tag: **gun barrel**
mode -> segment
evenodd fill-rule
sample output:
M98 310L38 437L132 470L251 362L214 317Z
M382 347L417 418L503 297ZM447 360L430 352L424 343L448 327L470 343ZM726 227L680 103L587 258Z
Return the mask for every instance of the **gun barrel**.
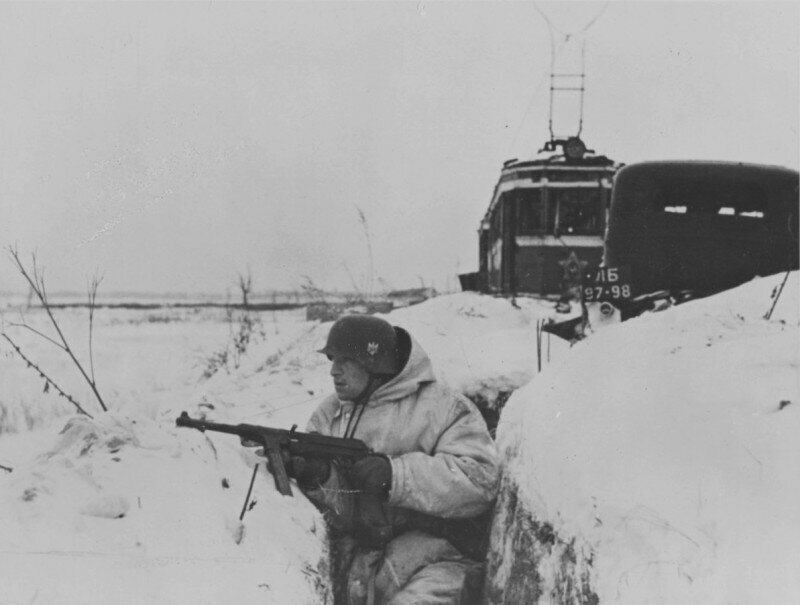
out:
M176 420L176 426L183 427L194 428L203 431L210 430L212 431L233 434L240 434L241 430L237 425L230 425L221 423L217 423L200 419L194 419L188 416L187 412L184 411Z
M261 443L272 466L278 490L285 495L292 495L288 477L282 461L280 449L285 449L290 455L313 456L328 459L356 460L369 454L372 450L362 440L351 438L341 438L311 433L307 433L248 424L232 425L191 418L184 410L176 420L176 426L219 432L237 435L247 440Z

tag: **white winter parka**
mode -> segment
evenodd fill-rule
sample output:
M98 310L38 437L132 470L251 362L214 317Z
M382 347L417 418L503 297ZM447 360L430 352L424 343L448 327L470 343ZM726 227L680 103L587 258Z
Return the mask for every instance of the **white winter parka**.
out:
M499 476L498 453L481 414L469 400L452 392L436 380L429 357L416 341L409 337L412 344L408 360L399 374L376 390L369 399L353 436L363 441L376 452L389 456L392 469L392 483L387 505L389 516L394 518L403 509L410 509L438 517L451 518L473 517L486 511L494 500ZM308 430L342 438L354 405L333 395L322 402L309 421ZM322 489L323 494L334 492L338 480L334 475Z

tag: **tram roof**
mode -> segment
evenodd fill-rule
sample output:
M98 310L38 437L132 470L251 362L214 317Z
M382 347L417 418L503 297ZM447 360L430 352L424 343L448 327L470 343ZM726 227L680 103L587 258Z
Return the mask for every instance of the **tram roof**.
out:
M503 181L503 177L519 170L539 171L544 172L550 170L561 172L572 171L582 172L592 170L602 169L606 172L615 173L622 165L604 155L599 155L589 152L581 158L576 160L567 159L564 154L553 152L539 152L534 158L526 160L511 159L504 162L501 170L501 174L495 186L490 203L481 222L486 222L497 202L499 189Z
M503 167L503 171L522 168L560 168L571 169L605 167L612 167L616 166L616 162L604 155L592 155L588 154L579 160L569 160L561 154L554 154L546 157L538 157L528 160L519 160L515 159L504 162Z

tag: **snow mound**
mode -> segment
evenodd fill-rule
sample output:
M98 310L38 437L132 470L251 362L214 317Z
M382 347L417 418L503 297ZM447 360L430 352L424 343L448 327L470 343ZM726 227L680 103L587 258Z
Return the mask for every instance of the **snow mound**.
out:
M540 557L532 569L542 592L565 590L565 574L602 603L800 603L800 506L800 406L798 274L793 272L769 320L765 319L784 274L756 279L736 289L607 328L575 346L569 354L511 396L498 428L498 437L505 461L504 504L524 507L530 529L552 530L538 546ZM510 527L526 516L506 512L494 523L494 587L510 580L518 552L504 561L498 557L509 553Z
M53 603L220 603L233 599L268 600L270 594L292 594L294 603L319 603L325 599L323 580L327 563L324 527L316 510L303 497L285 498L277 494L263 464L242 524L239 520L252 469L237 439L226 436L206 436L197 431L159 425L143 416L128 417L111 411L94 419L72 417L46 450L29 464L2 478L0 541L4 546L0 559L4 603L42 602Z
M501 394L508 394L528 382L537 373L537 321L565 319L556 313L554 302L530 298L518 298L513 301L471 292L437 297L415 306L397 310L384 317L394 324L406 329L416 338L429 354L439 377L455 390L475 399L491 403L496 401ZM545 333L542 337L542 366L553 359L563 357L570 347L566 342Z

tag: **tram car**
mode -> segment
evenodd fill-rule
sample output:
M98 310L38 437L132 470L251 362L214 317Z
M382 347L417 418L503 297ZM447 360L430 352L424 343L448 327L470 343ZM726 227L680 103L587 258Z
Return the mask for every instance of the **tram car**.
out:
M525 294L556 298L567 296L578 287L582 273L597 267L602 259L604 233L613 177L619 167L613 160L589 150L578 137L549 141L535 159L525 161L509 160L504 163L490 202L479 229L479 272L460 275L462 289L509 296Z
M739 285L753 278L798 268L800 252L798 240L799 172L782 167L730 162L693 161L660 161L630 164L616 174L610 203L602 266L599 271L585 274L582 293L585 302L611 304L621 312L621 320L634 316L664 300L672 303L710 295Z

